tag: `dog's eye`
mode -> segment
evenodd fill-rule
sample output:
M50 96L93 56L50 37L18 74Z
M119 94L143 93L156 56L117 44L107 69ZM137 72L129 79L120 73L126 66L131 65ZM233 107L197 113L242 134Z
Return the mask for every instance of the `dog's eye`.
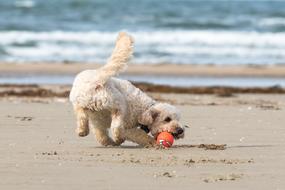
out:
M170 122L171 120L171 118L170 117L166 117L164 121L166 122Z

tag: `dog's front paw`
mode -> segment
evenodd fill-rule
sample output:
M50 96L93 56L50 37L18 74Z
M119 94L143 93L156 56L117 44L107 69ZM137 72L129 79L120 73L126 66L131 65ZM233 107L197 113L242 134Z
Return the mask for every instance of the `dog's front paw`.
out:
M87 136L89 133L89 129L87 128L82 129L84 128L78 128L77 127L76 132L78 135L78 136L83 137Z
M164 146L159 144L154 144L156 145L147 145L143 147L146 148L153 148L159 150L164 149L168 149L168 148Z
M154 148L158 150L161 149L168 149L168 148L160 144L157 144L155 140L153 143L152 141L152 143L145 146L143 147L148 148Z

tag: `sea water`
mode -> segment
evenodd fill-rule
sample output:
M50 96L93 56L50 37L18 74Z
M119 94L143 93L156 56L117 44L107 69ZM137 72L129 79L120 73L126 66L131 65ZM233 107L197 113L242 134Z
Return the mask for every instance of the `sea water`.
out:
M159 64L163 63L178 64L285 64L285 1L261 0L238 1L232 0L0 0L0 61L11 62L49 62L53 65L57 62L74 62L78 64L85 62L105 63L114 46L114 42L119 31L128 31L135 39L135 52L132 60L133 64ZM235 80L213 80L208 78L196 80L192 76L191 81L209 84L213 81L223 85L223 81L230 81L235 85L237 80L242 84L248 84L244 80L249 82L250 78ZM171 80L168 77L157 79L151 77L137 78L146 81L153 79L153 83L159 79L162 83L170 83L175 80L177 84L190 84L187 79ZM273 84L284 84L275 78L271 79L265 78ZM259 84L269 84L264 80L255 78L251 81L260 81ZM58 81L67 82L63 75ZM31 76L27 76L27 82L32 81ZM2 82L6 81L7 77L2 76ZM44 81L52 83L52 77L50 80ZM18 82L24 81L19 78Z
M53 62L91 62L104 63L112 50L118 31L128 31L135 37L135 53L133 63L155 64L160 63L192 64L285 64L285 1L259 0L238 1L230 0L226 1L210 0L84 0L0 0L0 61L23 62L40 62L44 61Z
M127 80L134 82L143 82L162 85L173 86L187 87L202 86L206 87L209 86L222 86L245 87L271 87L276 86L285 87L285 78L275 77L277 78L259 77L218 77L186 76L167 76L159 75L161 76L143 75L123 75L118 77ZM52 84L71 85L73 82L75 75L20 75L16 76L10 75L2 76L0 74L0 84Z

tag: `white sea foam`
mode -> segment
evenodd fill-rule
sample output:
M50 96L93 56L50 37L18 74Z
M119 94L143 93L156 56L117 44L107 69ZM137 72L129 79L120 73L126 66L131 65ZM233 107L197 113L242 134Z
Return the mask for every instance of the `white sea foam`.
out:
M12 31L10 32L0 32L0 44L21 43L23 43L29 41L35 41L66 42L81 43L86 44L99 43L109 43L115 40L115 33L101 32L69 32L59 31L43 32L39 32L17 31Z
M269 44L285 47L285 33L268 33L246 32L238 32L216 31L157 31L153 32L130 32L136 39L137 43L144 44L177 44L198 43L202 44L223 45L231 44L232 45L271 45ZM113 43L115 38L116 38L117 32L67 32L60 31L44 32L25 32L14 31L10 32L0 32L0 44L6 44L20 42L18 43L29 41L48 41L71 42L75 42L87 44L100 44Z
M269 27L276 26L285 26L285 18L281 17L271 17L273 18L268 18L262 19L259 23L260 26L271 26Z
M136 55L134 61L140 63L144 62L149 63L171 62L178 63L274 63L285 63L285 33L267 33L227 31L153 31L149 32L145 31L139 31L137 32L129 32L134 36L136 43ZM0 32L0 45L7 53L4 58L0 56L0 59L10 60L33 61L61 61L65 60L76 61L90 61L103 62L111 52L117 32L101 32L97 31L83 32L65 32L61 31L41 32L14 31L12 32Z
M35 2L31 0L18 0L20 1L15 1L14 5L17 7L24 8L31 8L35 6Z

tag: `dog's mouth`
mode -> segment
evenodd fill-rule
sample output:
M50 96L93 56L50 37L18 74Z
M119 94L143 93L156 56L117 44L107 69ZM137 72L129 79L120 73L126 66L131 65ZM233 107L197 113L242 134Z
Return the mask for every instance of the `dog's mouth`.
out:
M171 133L175 140L176 138L176 140L179 139L180 139L184 137L184 134ZM154 134L154 138L157 139L158 135L157 133L155 136Z
M173 136L175 140L176 138L176 140L184 137L184 133L182 134L175 133L171 133Z
M175 132L169 132L172 134L175 140L176 139L180 139L184 137L184 129L180 128ZM148 126L140 124L139 128L146 132L147 133L151 132L150 131L148 127ZM157 137L159 133L158 133L154 135L153 135L156 140L157 138ZM189 127L185 125L184 128L189 128Z
M179 139L180 139L184 137L184 132L183 134L171 133L175 140L176 138L176 140ZM154 139L158 139L157 138L159 134L159 133L155 135L153 135Z
M184 130L185 132L184 127L179 127L177 128L176 129L173 133L172 131L172 134L175 139L179 139L184 137Z

